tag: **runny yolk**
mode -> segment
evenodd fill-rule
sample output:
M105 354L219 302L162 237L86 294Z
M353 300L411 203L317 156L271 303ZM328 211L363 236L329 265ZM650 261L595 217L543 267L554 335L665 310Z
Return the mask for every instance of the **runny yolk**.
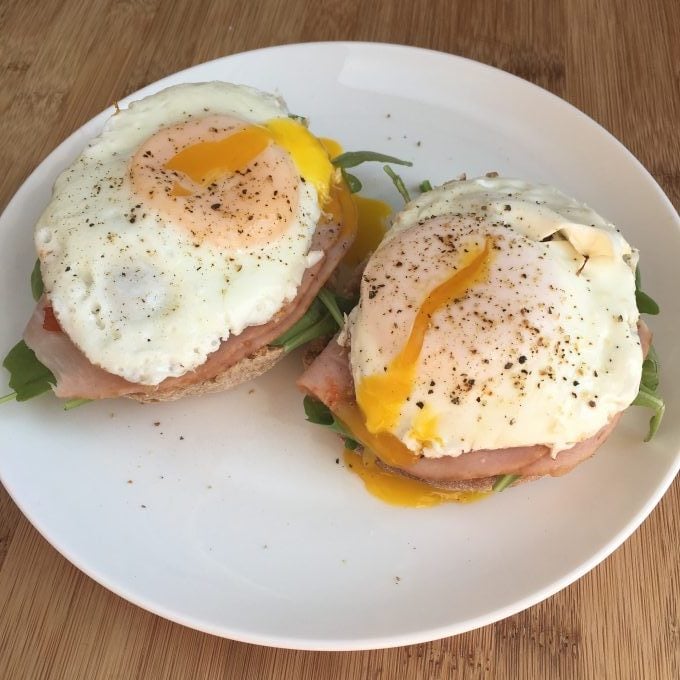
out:
M172 171L180 171L198 185L205 186L227 174L231 174L243 170L259 155L264 151L271 142L271 138L266 129L256 126L250 126L237 131L227 137L214 141L205 141L190 145L177 153L165 163L165 168Z
M385 372L367 376L362 379L356 390L357 401L365 417L366 429L373 434L391 432L398 421L403 404L411 392L416 373L416 367L430 322L431 318L438 309L461 295L471 286L485 276L491 251L491 241L487 239L483 249L469 254L452 276L431 291L416 314L409 336L403 348L390 363ZM428 433L428 439L432 440L433 434L430 429Z
M164 166L167 170L181 172L196 184L204 187L224 176L243 171L273 142L288 152L303 179L310 182L316 189L321 207L328 199L334 170L325 146L300 123L290 118L274 118L261 125L249 125L221 139L199 142L182 149L166 162ZM188 195L192 192L177 182L172 193L177 196Z
M489 492L459 491L437 489L424 482L397 475L378 467L373 459L364 455L363 457L355 452L345 449L343 457L345 464L350 470L361 478L367 490L373 495L383 501L393 505L420 508L429 507L448 502L468 503L476 501L488 496Z
M287 118L277 118L255 125L223 114L194 119L161 130L139 147L130 164L131 188L143 203L152 207L165 216L172 225L187 232L197 247L205 241L227 249L256 247L280 239L297 221L302 185L315 193L323 211L335 186L337 174L322 143L297 121Z
M342 261L344 265L354 268L369 256L377 247L384 237L387 227L387 218L393 213L390 205L382 201L355 194L351 194L351 200L354 204L358 225L358 229L356 237ZM318 138L331 160L343 153L343 146L335 140L328 138ZM330 210L327 205L326 210Z
M424 404L423 408L418 411L414 417L411 429L407 435L425 446L436 442L441 443L442 441L438 434L438 417L429 404Z
M169 195L172 196L189 196L193 193L189 190L176 181L173 185Z
M371 451L387 464L402 467L412 465L418 460L418 456L407 448L399 439L389 432L371 433L366 427L364 415L355 403L341 403L334 407L333 411L352 434L366 449Z
M263 125L272 141L284 149L290 154L297 169L303 179L314 186L318 194L320 206L324 207L329 198L330 190L335 171L324 144L317 138L302 124L292 118L273 118Z
M387 227L387 219L393 211L387 203L379 200L364 197L353 193L352 198L357 210L359 227L356 239L344 257L343 262L349 266L356 266L369 256L378 246L384 237Z
M328 220L338 225L341 225L341 237L351 240L356 237L358 226L358 214L352 195L344 182L333 183L330 191L329 198L324 208Z
M343 148L340 143L333 139L319 137L319 141L323 146L327 152L330 159L333 159L340 155L343 151Z

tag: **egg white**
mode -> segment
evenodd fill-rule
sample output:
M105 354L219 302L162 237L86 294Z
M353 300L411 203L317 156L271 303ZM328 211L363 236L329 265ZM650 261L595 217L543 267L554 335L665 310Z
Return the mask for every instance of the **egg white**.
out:
M186 230L172 228L165 216L130 191L126 177L130 160L140 145L163 128L204 116L225 114L254 124L289 115L281 99L248 87L214 82L174 86L132 104L111 117L101 135L90 142L82 154L56 181L51 202L34 228L45 288L61 327L91 362L134 383L157 384L169 377L179 376L201 365L222 341L251 325L267 323L287 301L294 298L305 270L319 256L308 252L320 212L316 192L307 184L300 182L298 211L283 237L260 247L225 250L206 241L196 244Z
M474 284L463 297L439 309L432 317L417 365L417 377L392 432L412 450L430 457L458 455L466 451L545 444L555 453L591 436L635 399L641 374L642 354L636 327L638 321L634 277L637 255L614 226L591 209L551 187L511 179L486 177L467 181L453 181L420 196L399 213L386 237L369 262L362 281L361 298L350 319L351 365L355 384L384 370L405 344L417 311L429 293L458 267L465 251L479 251L490 236L494 245L486 281ZM413 436L413 427L424 406L436 418L438 439L424 444Z

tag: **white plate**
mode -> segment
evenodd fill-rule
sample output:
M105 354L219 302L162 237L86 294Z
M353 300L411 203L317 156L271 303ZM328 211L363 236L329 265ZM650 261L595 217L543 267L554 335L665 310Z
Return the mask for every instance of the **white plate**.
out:
M3 483L31 522L68 559L107 588L160 615L207 632L249 642L294 648L340 650L393 646L438 639L496 621L542 600L581 576L612 552L646 517L671 482L679 466L680 347L676 339L680 300L675 289L680 242L677 214L650 175L620 143L579 111L543 90L503 72L453 56L406 47L355 43L330 43L277 47L224 58L177 73L130 96L130 100L182 81L230 80L284 93L292 111L310 116L315 133L339 139L347 149L374 149L414 160L414 167L401 171L408 185L494 170L559 186L612 219L641 250L645 287L661 304L663 315L651 321L664 367L662 377L668 412L663 428L653 443L642 445L649 413L633 408L601 453L565 478L539 481L471 505L447 505L425 510L398 509L381 503L366 493L360 480L335 463L341 447L334 436L305 423L294 381L301 367L293 356L260 380L224 394L147 407L124 400L93 404L65 413L50 395L26 404L7 404L0 408L0 468ZM2 352L18 339L32 308L28 280L33 261L32 226L48 199L54 178L101 128L111 110L96 117L58 147L27 180L5 211L0 224L0 288L3 292ZM378 166L358 169L367 194L400 201Z

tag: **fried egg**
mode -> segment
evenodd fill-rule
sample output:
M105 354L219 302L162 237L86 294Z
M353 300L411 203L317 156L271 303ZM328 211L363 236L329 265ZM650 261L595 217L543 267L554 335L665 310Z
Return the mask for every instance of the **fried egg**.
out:
M324 255L310 250L314 231L330 192L334 169L322 144L289 112L280 98L247 87L218 82L174 86L135 102L111 117L100 136L90 142L78 159L57 179L50 204L36 225L35 238L46 292L61 327L91 362L134 383L154 385L169 377L179 376L201 365L222 341L252 325L267 323L296 293L304 272Z
M614 226L590 208L552 187L511 179L485 177L467 181L454 181L421 195L396 216L390 230L363 273L360 302L349 318L350 358L358 403L370 433L395 435L410 451L429 457L456 456L469 451L544 444L555 454L595 434L617 413L628 407L637 394L642 366L634 276L638 255Z

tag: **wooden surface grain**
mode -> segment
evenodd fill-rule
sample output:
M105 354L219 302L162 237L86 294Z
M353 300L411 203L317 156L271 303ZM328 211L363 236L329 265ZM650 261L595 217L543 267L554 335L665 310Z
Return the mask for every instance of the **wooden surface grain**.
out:
M115 100L171 72L220 56L269 45L316 40L370 40L418 45L462 55L492 64L532 81L567 99L617 136L651 172L677 207L680 203L680 3L676 0L505 0L501 2L400 0L394 2L277 0L241 2L173 2L166 0L108 0L51 2L0 0L0 208L4 205L42 158L71 132ZM261 648L208 636L160 619L111 594L74 568L39 536L0 487L0 678L368 678L680 678L680 484L676 481L650 517L625 545L584 578L545 602L495 625L442 641L391 650L351 653L312 653Z

